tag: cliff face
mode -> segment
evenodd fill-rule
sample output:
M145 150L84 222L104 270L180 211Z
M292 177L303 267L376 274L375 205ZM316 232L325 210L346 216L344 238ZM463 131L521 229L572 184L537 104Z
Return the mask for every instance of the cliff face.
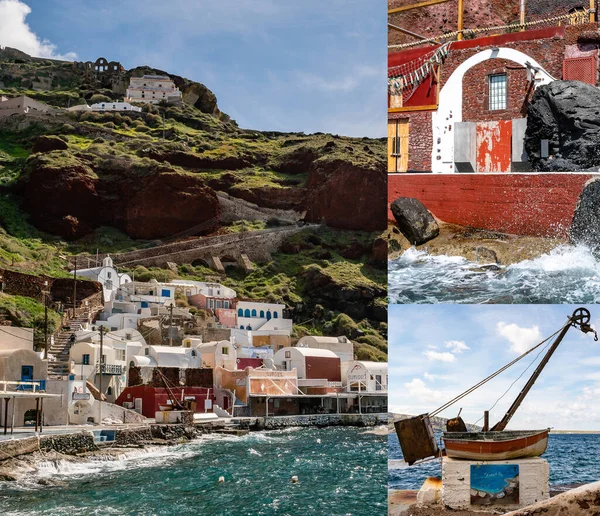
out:
M215 192L204 185L200 178L183 174L164 166L140 170L132 161L116 160L100 156L103 160L98 163L85 156L57 151L45 155L37 154L27 161L28 172L21 181L24 208L31 214L33 222L41 229L68 239L75 239L89 233L99 226L114 226L135 239L152 239L168 237L208 221L201 232L206 233L219 227L220 219L220 206ZM120 179L115 179L114 173L120 174Z

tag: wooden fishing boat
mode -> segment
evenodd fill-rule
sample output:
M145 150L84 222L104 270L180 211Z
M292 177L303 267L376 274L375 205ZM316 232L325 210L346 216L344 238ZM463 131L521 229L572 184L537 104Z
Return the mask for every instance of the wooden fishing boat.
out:
M548 442L548 429L544 430L487 432L447 432L443 434L443 439L447 456L451 458L488 461L493 460L504 460L540 456L545 452Z
M450 458L483 461L505 460L540 456L545 452L548 442L548 430L506 431L506 427L570 328L574 327L585 333L594 333L594 339L598 342L598 335L590 323L591 315L587 308L577 308L569 318L566 324L551 336L532 347L515 359L432 412L394 422L395 428L405 461L410 465L429 458L445 456ZM444 449L439 450L431 418L453 405L555 337L553 341L531 376L501 420L491 427L489 423L489 411L484 411L484 424L481 432L470 431L459 415L446 421L446 430L443 434Z

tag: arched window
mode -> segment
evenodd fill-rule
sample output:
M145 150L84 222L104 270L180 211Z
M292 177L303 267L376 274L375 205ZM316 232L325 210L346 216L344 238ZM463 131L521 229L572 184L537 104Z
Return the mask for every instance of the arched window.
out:
M260 313L260 318L264 318L265 316L264 310L261 310Z
M196 357L196 350L191 350L191 355L192 357Z
M247 318L251 317L250 312L249 308L248 310L247 308L245 311L245 317L249 317Z
M243 309L239 308L241 309L238 309L238 315L239 317L243 317Z
M252 328L249 324L247 327L248 332L249 331L253 330L252 329Z
M257 312L256 309L253 309L252 312L252 317L256 317L257 316Z
M244 330L245 329L243 325L242 326L241 324L240 329Z
M110 385L107 390L107 394L108 396L112 395L112 388Z
M269 309L266 314L267 321L268 320L272 319L271 318L271 313Z
M278 318L278 313L276 312L274 312L273 316L274 318Z

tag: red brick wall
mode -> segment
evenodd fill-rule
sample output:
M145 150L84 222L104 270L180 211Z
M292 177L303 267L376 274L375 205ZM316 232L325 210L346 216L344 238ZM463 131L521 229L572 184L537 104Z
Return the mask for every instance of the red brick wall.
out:
M503 59L491 59L483 62L471 68L465 75L463 79L463 108L462 113L463 121L487 121L508 120L525 117L527 113L527 105L530 100L534 90L531 84L527 79L527 71L514 62ZM489 110L489 76L493 74L507 74L507 110Z
M433 142L432 123L432 119L431 112L409 112L405 113L391 113L388 119L409 119L409 154L408 171L427 171L431 170L431 154Z
M588 179L600 176L588 173L575 174L540 173L536 174L426 174L388 175L388 196L391 202L399 197L411 197L419 199L437 218L445 222L495 231L524 235L567 237L579 195ZM388 211L388 217L393 221L393 216Z
M311 357L309 356L305 358L306 364L306 379L326 379L330 381L341 381L340 358L318 357Z

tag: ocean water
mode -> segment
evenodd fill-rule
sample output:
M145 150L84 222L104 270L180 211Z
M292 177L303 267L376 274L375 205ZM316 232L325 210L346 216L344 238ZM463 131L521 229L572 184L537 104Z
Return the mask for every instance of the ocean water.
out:
M387 514L387 437L363 433L364 429L331 427L322 429L292 429L251 433L243 437L225 436L207 436L178 447L162 447L140 452L139 456L113 461L91 461L83 464L45 463L36 477L47 476L62 483L58 486L41 486L36 482L0 482L0 512L3 516L32 515L268 515L362 515ZM298 483L292 484L290 478L296 474L299 478ZM217 483L220 476L225 476L225 483Z
M550 471L550 483L551 489L559 491L574 485L589 483L600 479L600 470L598 466L598 457L600 453L600 434L550 434L547 450L542 457L549 461ZM389 477L389 489L419 489L424 481L429 476L441 476L441 468L439 460L408 467L402 460L402 454L397 436L395 433L389 435L388 440L390 462Z
M543 303L547 304L564 303L600 303L600 260L585 246L564 246L555 247L551 252L537 258L505 266L488 265L471 262L461 257L439 256L430 256L426 252L410 249L397 259L389 262L388 269L389 294L390 302L406 304L415 303L467 303L471 304L484 303L520 304Z

